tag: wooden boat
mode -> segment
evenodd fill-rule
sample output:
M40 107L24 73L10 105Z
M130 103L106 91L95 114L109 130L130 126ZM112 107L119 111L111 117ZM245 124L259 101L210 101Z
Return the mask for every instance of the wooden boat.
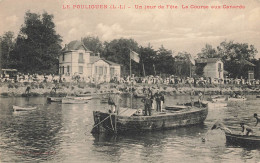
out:
M227 101L227 98L224 96L212 96L210 99L210 101L215 102L215 103L218 102L222 102Z
M232 101L230 102L237 101L246 101L248 99L244 97L240 97L232 98L234 97L230 97L226 100L228 101Z
M80 104L89 103L85 100L79 100L71 98L63 98L62 101L63 104Z
M87 96L83 97L85 96L80 97L74 96L68 96L65 98L68 98L78 100L91 100L92 98L92 96Z
M208 109L207 104L202 104L202 107L200 108L198 103L194 103L196 104L192 108L190 103L186 103L188 104L181 105L179 111L167 110L164 112L157 112L152 114L152 116L145 116L137 114L138 110L136 109L124 108L120 108L119 114L113 114L97 111L93 111L94 121L94 126L91 133L100 133L104 132L113 133L146 132L145 131L161 130L192 125L203 123L206 118L208 114Z
M207 103L208 104L208 108L211 109L215 109L227 107L227 102L210 102L204 101L201 103Z
M25 107L17 106L13 105L13 110L16 111L28 111L33 110L37 108L35 105L35 107L29 106L23 106Z
M47 97L47 101L50 102L61 102L63 97Z
M259 147L260 149L260 136L256 136L250 135L250 136L235 134L225 132L226 140L227 144L237 145L241 146L254 147Z

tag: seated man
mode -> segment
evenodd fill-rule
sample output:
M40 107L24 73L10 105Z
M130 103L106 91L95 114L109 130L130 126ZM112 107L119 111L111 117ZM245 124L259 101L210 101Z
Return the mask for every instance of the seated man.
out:
M256 118L256 122L255 126L257 126L258 122L260 122L260 118L259 120L257 113L254 113L254 118Z
M253 133L253 130L248 126L243 123L240 123L240 125L242 128L242 132L245 133L246 136L249 136L249 133Z

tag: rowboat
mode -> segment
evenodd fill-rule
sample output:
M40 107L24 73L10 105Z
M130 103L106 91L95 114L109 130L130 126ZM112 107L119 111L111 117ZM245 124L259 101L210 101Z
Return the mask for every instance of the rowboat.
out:
M79 100L71 98L63 98L62 101L63 104L80 104L89 103L85 100Z
M91 100L92 98L92 96L87 96L83 97L85 96L80 97L74 96L67 96L67 98L78 100Z
M211 102L203 101L203 103L207 103L208 104L208 108L210 109L214 109L227 107L227 102Z
M212 96L210 99L210 101L214 102L214 103L218 102L222 102L227 101L227 98L223 96Z
M28 111L33 110L37 108L35 105L35 107L29 106L25 107L24 105L24 107L18 106L13 105L13 110L16 111Z
M236 98L230 97L226 100L229 101L233 101L231 102L235 101L233 102L240 101L246 101L248 99L244 97L238 97Z
M63 97L47 97L47 101L50 102L61 102Z
M226 140L227 144L237 145L241 146L250 147L259 147L260 149L260 136L256 136L250 135L250 136L235 134L225 132Z
M93 111L94 121L94 126L91 133L117 133L119 134L141 132L158 130L162 130L191 125L199 124L203 123L206 118L208 114L208 108L207 104L201 104L200 108L198 101L192 108L191 103L187 103L179 106L181 109L177 111L171 110L167 110L164 112L158 112L154 113L150 116L144 116L142 113L141 115L137 113L140 109L120 108L120 109L118 114L109 113L98 111Z

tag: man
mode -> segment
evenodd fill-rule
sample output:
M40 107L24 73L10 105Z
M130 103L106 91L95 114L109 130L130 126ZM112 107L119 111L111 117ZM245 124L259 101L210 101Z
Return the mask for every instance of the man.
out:
M152 100L150 96L148 95L150 94L146 94L146 97L143 99L142 100L143 104L144 102L145 116L147 116L147 111L150 117L151 116L151 112Z
M260 118L259 120L257 113L254 113L254 118L256 118L256 122L255 126L257 126L258 122L260 122Z
M26 91L25 89L25 94L29 94L30 92L30 88L31 90L30 86L27 86Z
M248 137L249 133L253 133L253 130L248 126L243 123L240 123L240 125L242 128L242 132L245 133L246 137L247 135Z
M156 111L159 112L161 111L161 96L159 92L159 91L158 89L154 96L156 101Z
M118 90L114 96L114 99L113 99L115 107L115 111L117 114L118 116L120 112L120 101L122 100L120 96L119 92Z

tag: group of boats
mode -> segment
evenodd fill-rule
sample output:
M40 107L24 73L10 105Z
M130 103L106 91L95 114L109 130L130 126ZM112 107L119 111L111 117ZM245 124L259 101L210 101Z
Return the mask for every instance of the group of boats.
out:
M192 103L185 103L176 105L166 106L162 112L153 112L151 116L145 116L142 109L122 108L121 107L117 113L110 113L106 111L93 111L94 125L91 132L94 134L108 133L111 134L118 134L137 133L151 131L162 130L166 130L179 127L202 124L206 119L208 114L208 110L210 103L216 104L220 103L224 103L229 100L234 101L243 101L247 99L243 97L235 98L229 98L221 96L214 96L216 97L211 97L210 102L201 102L197 101ZM226 139L227 143L244 146L252 145L253 146L258 145L260 148L260 136L249 136L227 132L225 130ZM74 104L85 103L93 98L92 96L88 95L83 95L79 96L53 97L48 97L47 100L51 102L60 102L66 104ZM34 106L28 107L13 106L14 111L26 111L35 110L37 107ZM108 99L108 96L103 96L100 100L101 103L107 103Z

